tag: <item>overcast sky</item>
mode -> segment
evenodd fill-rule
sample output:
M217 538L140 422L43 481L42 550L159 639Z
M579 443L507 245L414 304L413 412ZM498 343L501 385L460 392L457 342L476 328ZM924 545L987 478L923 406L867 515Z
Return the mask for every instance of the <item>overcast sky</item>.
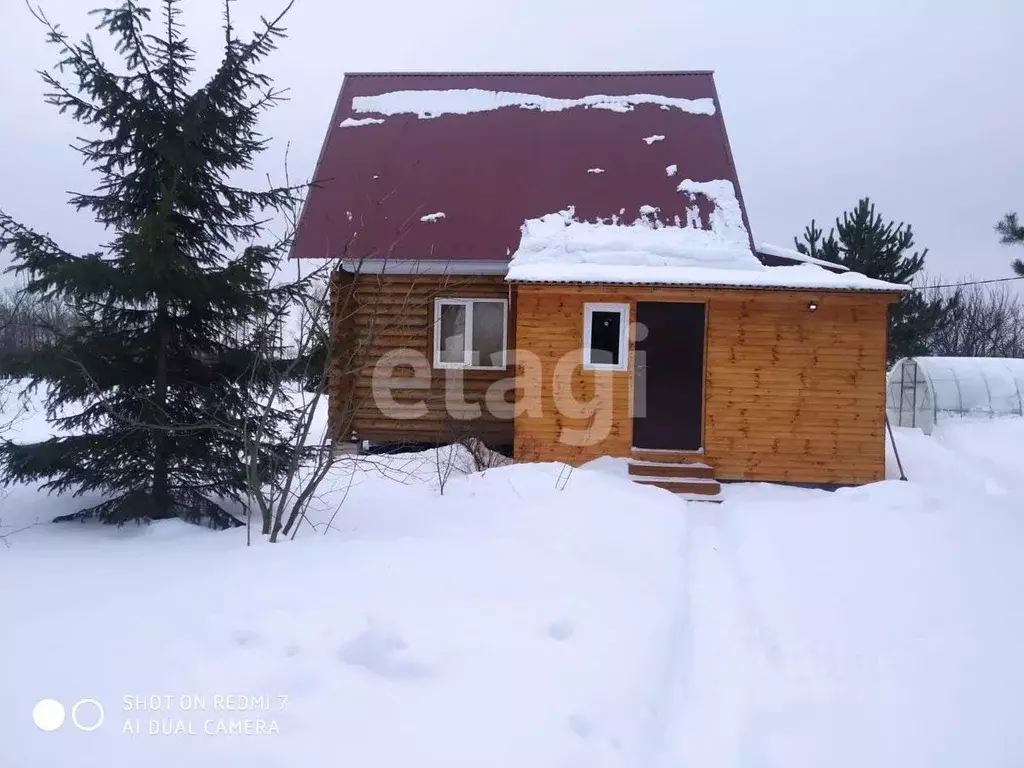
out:
M1008 276L1010 259L1024 253L999 244L992 225L1008 210L1024 211L1024 3L1019 0L861 0L636 0L614 4L597 0L372 0L298 0L287 21L290 35L265 69L291 91L291 100L267 116L262 128L278 142L263 160L264 170L278 174L290 140L292 174L310 177L345 71L576 70L713 70L755 239L788 247L812 217L828 223L863 196L871 196L884 216L913 224L919 245L930 248L927 271L947 278ZM88 249L103 238L94 223L67 207L65 190L88 191L93 181L68 145L78 128L41 101L42 85L35 70L52 65L55 55L21 0L0 0L0 68L4 98L0 102L0 206L31 226L48 231L70 249ZM201 53L200 68L213 67L217 57L219 4L211 0L184 0L185 21ZM39 0L50 17L75 34L88 31L90 0ZM279 0L238 0L235 16L243 27L281 7Z

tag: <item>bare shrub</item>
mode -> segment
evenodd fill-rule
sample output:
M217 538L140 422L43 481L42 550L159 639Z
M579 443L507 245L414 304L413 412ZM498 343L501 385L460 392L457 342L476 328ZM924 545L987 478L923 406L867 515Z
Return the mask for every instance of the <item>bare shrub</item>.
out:
M971 285L954 288L931 287L925 291L934 297L949 297L959 295L959 301L955 302L948 321L935 330L928 343L930 354L938 356L967 357L1001 357L1024 358L1024 305L1015 290L1007 283Z

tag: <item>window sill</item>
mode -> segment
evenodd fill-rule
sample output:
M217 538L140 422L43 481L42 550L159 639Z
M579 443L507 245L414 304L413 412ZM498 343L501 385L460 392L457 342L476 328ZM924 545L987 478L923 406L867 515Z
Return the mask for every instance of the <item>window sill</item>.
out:
M600 372L628 372L628 366L622 365L601 364L583 363L581 368L585 371Z
M508 371L509 365L499 366L477 366L458 363L443 363L435 362L432 367L437 370L459 370L482 371L499 372Z

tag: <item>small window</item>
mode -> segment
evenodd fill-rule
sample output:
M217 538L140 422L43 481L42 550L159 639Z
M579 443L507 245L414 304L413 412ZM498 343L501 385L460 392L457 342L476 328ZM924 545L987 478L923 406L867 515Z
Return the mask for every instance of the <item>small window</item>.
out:
M495 299L435 299L434 368L459 368L502 369L506 368L507 326L507 304L505 300Z
M600 370L623 371L627 369L628 347L628 322L629 306L625 304L604 304L586 303L584 309L584 334L583 365L585 369Z

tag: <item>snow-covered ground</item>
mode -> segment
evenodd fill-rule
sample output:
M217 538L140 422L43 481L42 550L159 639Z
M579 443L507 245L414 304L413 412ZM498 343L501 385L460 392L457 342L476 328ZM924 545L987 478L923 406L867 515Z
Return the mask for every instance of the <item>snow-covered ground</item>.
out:
M440 493L435 453L399 456L338 470L317 514L321 523L337 513L331 529L304 527L294 542L245 548L245 531L214 532L174 522L118 529L87 524L37 525L10 536L0 548L0 585L4 599L0 637L0 767L392 766L494 768L842 767L1020 766L1024 758L1024 420L944 423L931 438L909 429L896 433L910 482L893 480L833 493L759 484L726 486L721 506L682 502L663 490L631 484L617 460L603 459L570 473L558 464L521 465L453 476ZM45 497L29 487L14 487L0 503L6 531L77 509L89 500ZM64 704L68 721L51 733L33 726L32 708L45 697ZM104 723L90 732L74 728L70 709L85 698L103 705ZM91 702L80 705L77 720L91 728L100 710Z

